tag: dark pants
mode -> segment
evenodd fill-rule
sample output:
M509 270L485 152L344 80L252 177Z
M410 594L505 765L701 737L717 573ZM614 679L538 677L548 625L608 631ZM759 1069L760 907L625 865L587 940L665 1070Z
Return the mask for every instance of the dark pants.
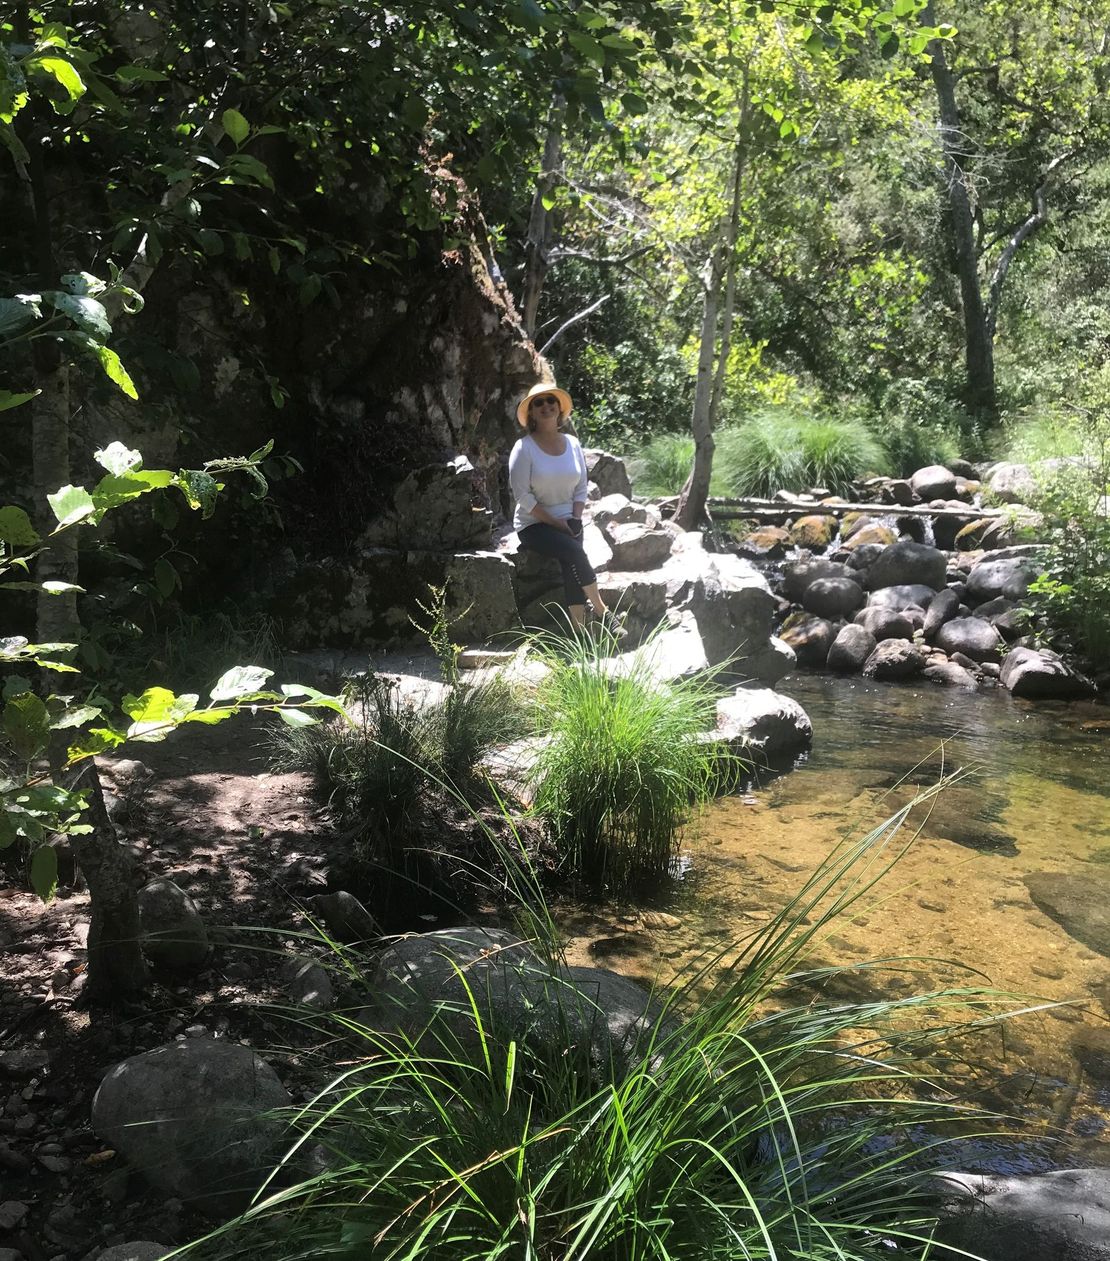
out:
M596 582L596 574L589 561L579 538L542 522L525 527L518 532L518 538L523 548L557 559L562 570L567 606L584 605L587 601L582 587Z

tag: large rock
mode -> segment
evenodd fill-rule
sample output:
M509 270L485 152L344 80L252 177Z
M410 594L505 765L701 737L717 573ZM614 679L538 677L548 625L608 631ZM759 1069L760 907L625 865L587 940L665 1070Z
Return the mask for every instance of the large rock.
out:
M585 1056L594 1070L607 1075L614 1069L619 1075L645 1029L660 1019L660 1010L649 994L625 978L597 969L554 966L539 957L526 941L504 930L462 927L400 938L381 954L370 980L371 1005L362 1018L387 1029L398 1029L430 1048L440 1047L450 1055L482 1055L485 1038L505 1047L514 1040L539 1057L548 1053L561 1060L575 1053Z
M988 621L975 617L954 618L941 626L935 637L935 643L947 653L960 653L976 662L998 661L1003 647L1003 641L996 628Z
M943 1246L932 1254L940 1261L955 1261L956 1257L976 1256L988 1261L1110 1261L1110 1169L1074 1169L1029 1176L1015 1176L945 1173L936 1179L945 1206L937 1237Z
M811 583L821 578L851 578L856 581L862 581L859 575L846 565L821 558L795 561L786 565L783 570L783 592L791 602L800 602L805 591Z
M894 586L919 585L938 591L944 587L947 564L945 556L939 549L909 540L903 540L887 548L871 566L868 575L868 585L871 590Z
M895 543L897 535L890 527L872 520L868 520L859 524L843 542L842 547L849 552L876 547L884 550Z
M878 643L864 665L862 673L866 677L884 681L905 679L921 673L925 663L924 653L916 644L907 640L888 639Z
M603 498L613 494L619 494L628 498L632 497L632 487L624 461L618 457L599 449L585 449L584 454L588 472L589 480L597 485Z
M940 499L948 499L954 495L957 487L957 476L944 466L934 465L919 469L911 475L910 484L917 498L926 503Z
M742 751L758 751L766 758L799 751L811 743L813 732L811 720L798 702L770 689L753 689L739 688L733 694L718 701L716 734L739 746Z
M821 551L829 545L836 533L837 525L835 517L829 514L801 516L788 527L793 545L813 551Z
M892 639L913 639L914 625L902 610L883 607L868 607L861 610L855 615L854 623L861 627L877 641Z
M492 515L484 501L482 480L466 456L460 455L440 463L423 466L408 474L393 491L390 506L366 527L359 541L362 547L441 552L465 551L491 547Z
M914 606L927 610L938 590L924 584L902 584L891 586L876 586L872 583L872 589L867 601L868 607L892 609L898 611Z
M809 585L804 593L802 601L804 608L817 616L834 619L852 616L865 602L864 592L855 581L847 578L821 578Z
M954 687L969 692L978 690L978 683L970 672L954 661L946 660L942 661L929 661L925 666L923 674L928 681L935 684Z
M615 493L604 496L594 503L589 511L590 518L599 528L604 529L611 524L646 523L649 518L647 508L632 501L625 495Z
M209 942L204 922L193 899L172 880L156 878L138 892L142 949L154 964L174 970L183 971L197 970L204 962L209 952Z
M937 515L932 518L933 541L936 547L945 551L955 550L957 544L957 537L961 531L977 519L966 515L957 515L946 513ZM964 506L958 501L948 501L944 506L949 509L958 508Z
M828 653L827 664L829 669L839 673L859 673L877 645L876 637L862 625L852 624L841 628Z
M381 928L360 900L345 889L317 895L310 899L308 904L313 914L319 916L331 935L340 943L355 944L374 940L381 936Z
M214 1216L241 1211L275 1164L287 1123L274 1113L292 1102L273 1070L248 1047L221 1040L185 1039L130 1058L110 1069L96 1092L92 1107L92 1129L116 1149L154 1186Z
M971 570L967 579L967 602L974 606L999 597L1019 602L1027 595L1029 584L1038 572L1035 563L1024 556L1010 559L992 559L979 561Z
M648 572L622 571L603 572L598 575L599 590L607 606L635 620L636 624L627 629L645 632L657 625L666 612L670 577L665 567Z
M773 525L763 525L753 530L738 540L735 546L737 552L746 558L759 561L781 559L794 544L792 536L786 529Z
M1014 602L1003 597L997 597L975 607L975 616L988 621L995 627L1006 641L1011 642L1019 638L1029 630L1029 617L1027 611Z
M1017 463L1001 463L993 466L985 480L985 485L995 499L1009 503L1028 503L1036 497L1039 487L1039 481L1030 465Z
M671 554L673 539L667 531L647 523L629 522L611 525L605 530L606 537L612 549L612 557L608 566L610 570L651 570L662 566Z
M926 639L932 641L944 623L953 619L957 614L961 601L958 592L947 589L938 593L930 603L923 626Z
M95 1261L161 1261L175 1250L173 1246L160 1244L150 1241L136 1241L112 1246L96 1254ZM0 1249L0 1261L4 1261L3 1255L5 1250Z
M780 629L780 638L792 648L800 665L820 667L825 664L836 633L834 626L825 619L805 614L793 614L785 621Z
M1035 699L1074 699L1093 695L1095 690L1092 683L1069 666L1054 652L1014 646L1006 655L1002 662L1000 681L1014 696Z

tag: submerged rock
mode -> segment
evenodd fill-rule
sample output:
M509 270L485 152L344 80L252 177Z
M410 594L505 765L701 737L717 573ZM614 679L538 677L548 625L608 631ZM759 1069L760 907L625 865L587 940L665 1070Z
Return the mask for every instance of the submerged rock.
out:
M1023 878L1032 899L1039 909L1059 924L1075 939L1104 955L1110 956L1110 878L1087 870L1083 875L1057 872L1033 872Z

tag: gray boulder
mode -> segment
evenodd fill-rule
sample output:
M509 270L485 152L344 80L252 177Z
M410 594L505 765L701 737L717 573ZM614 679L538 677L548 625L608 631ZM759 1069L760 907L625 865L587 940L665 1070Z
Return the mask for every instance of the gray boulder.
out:
M308 905L313 914L319 917L333 937L343 943L351 944L373 940L381 936L381 931L373 917L360 901L349 892L341 890L336 892L318 895L308 900Z
M859 611L854 618L854 623L863 628L878 641L890 639L912 639L914 628L913 622L900 610L883 607L868 607Z
M617 493L631 499L632 487L624 461L618 457L599 449L587 449L583 451L590 481L597 485L603 498Z
M1028 503L1036 497L1039 487L1038 479L1030 465L1017 463L998 463L990 469L985 479L985 485L995 499L1008 503Z
M1028 631L1028 617L1026 611L1014 602L1003 597L997 597L975 607L975 616L991 623L1006 641L1013 642Z
M753 689L739 688L733 694L718 701L716 734L745 750L757 750L766 756L798 751L808 746L812 739L813 732L811 720L798 702L771 689Z
M945 556L939 549L909 540L903 540L887 548L871 566L868 575L868 586L872 591L887 587L913 585L924 586L934 592L944 587L947 564Z
M975 678L965 669L954 661L930 661L924 668L923 675L929 682L941 685L954 687L966 691L978 691L978 684Z
M915 605L924 610L929 607L938 590L923 584L899 584L890 586L873 587L867 601L868 607L893 609L900 611Z
M876 637L862 625L850 624L840 630L829 651L826 663L829 669L839 673L852 674L859 673L877 646Z
M386 1029L398 1029L432 1049L439 1047L451 1055L481 1055L485 1037L505 1046L514 1039L538 1056L582 1054L598 1073L622 1072L643 1031L661 1020L661 1009L648 993L624 977L598 969L555 966L540 958L526 941L504 930L461 927L398 939L383 952L372 975L369 993L373 1002L363 1018Z
M860 581L858 575L846 565L821 558L794 561L783 568L783 592L791 602L800 602L805 591L816 580L824 578L852 578L856 581Z
M926 503L940 499L949 499L954 495L957 487L957 476L946 467L935 465L922 468L913 473L910 479L910 484L917 498Z
M209 942L204 922L195 903L187 893L170 879L156 879L143 887L138 894L142 947L145 954L157 965L179 971L195 970L203 964L209 952Z
M652 570L662 566L671 554L673 540L670 534L652 524L631 521L624 524L612 524L604 532L612 550L612 558L609 563L610 570Z
M955 617L960 606L960 595L950 587L936 595L930 603L923 625L923 629L926 639L932 641L944 623Z
M821 617L835 619L853 615L864 603L864 594L857 582L846 578L821 578L809 585L803 595L802 602L806 610Z
M954 618L941 626L935 637L936 644L948 654L960 653L976 662L998 661L1003 645L1003 641L996 628L988 621L975 617Z
M359 540L361 547L442 552L450 552L491 547L493 515L483 503L482 478L465 455L459 456L415 469L398 484L383 512L367 526Z
M1070 667L1054 652L1023 647L1012 647L1001 663L1000 681L1014 696L1036 699L1052 698L1071 699L1092 696L1095 691L1092 682Z
M967 601L974 606L999 597L1018 602L1024 599L1028 592L1028 588L1037 571L1033 561L1023 556L1011 559L996 559L982 560L971 569L967 579Z
M589 516L598 527L603 529L612 524L645 523L649 520L647 510L643 505L634 503L626 495L614 493L605 496L593 503Z
M325 968L315 959L295 956L283 966L283 982L291 1000L297 1005L320 1011L330 1010L334 1005L334 991L330 977Z
M794 652L799 665L820 667L825 664L836 633L833 624L825 619L805 614L793 614L781 626L779 636Z
M937 1237L944 1246L934 1254L945 1261L970 1254L988 1261L1110 1261L1110 1169L1075 1169L1030 1176L1012 1176L947 1173L936 1178L944 1209Z
M286 1130L286 1121L275 1113L292 1102L272 1069L249 1048L235 1043L198 1038L174 1042L128 1059L109 1070L97 1090L92 1107L92 1129L120 1152L150 1183L212 1215L232 1214L244 1208L273 1166Z
M855 581L860 582L864 581L863 573L875 562L885 549L885 545L876 543L858 545L846 554L847 558L845 562Z
M885 681L905 679L921 673L925 664L925 655L919 646L908 640L889 639L878 643L864 665L862 673L866 677Z
M160 1261L174 1251L173 1247L149 1241L137 1241L112 1246L98 1253L94 1261Z

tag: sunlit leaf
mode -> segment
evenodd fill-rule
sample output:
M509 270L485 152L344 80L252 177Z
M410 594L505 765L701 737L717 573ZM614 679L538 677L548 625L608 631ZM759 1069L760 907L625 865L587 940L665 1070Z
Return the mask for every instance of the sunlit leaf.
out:
M91 515L97 507L85 487L68 485L46 497L52 509L60 527L68 527Z
M53 898L57 888L58 862L57 852L51 845L41 845L33 853L30 866L30 880L33 890L44 902L48 902Z
M4 389L0 389L0 412L16 408L37 397L42 392L38 390L19 393Z
M27 513L21 508L14 506L0 507L0 540L18 547L27 547L34 546L40 542L40 537L34 528Z
M224 130L237 146L241 145L248 137L250 133L250 127L244 116L237 110L232 107L223 112L222 119Z
M109 347L101 345L97 348L96 354L106 375L117 385L124 394L133 399L138 399L137 390L130 376L116 352Z
M94 457L97 462L110 473L118 475L140 467L142 463L142 457L139 451L127 447L122 442L114 441L104 448L96 451Z
M237 666L226 672L217 682L210 693L210 697L214 702L236 700L259 692L272 675L274 671L255 666Z
M6 701L0 724L15 757L22 762L30 762L45 750L49 738L50 720L45 703L33 693L24 693Z

